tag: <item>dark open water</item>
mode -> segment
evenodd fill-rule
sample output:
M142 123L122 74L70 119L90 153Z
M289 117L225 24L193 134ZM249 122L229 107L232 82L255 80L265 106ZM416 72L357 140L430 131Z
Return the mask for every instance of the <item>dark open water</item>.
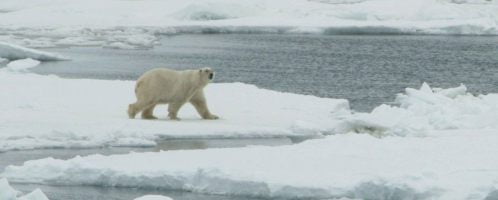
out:
M150 50L118 50L89 47L57 49L47 49L72 57L73 61L61 62L47 62L31 70L38 73L47 74L53 73L64 77L133 80L149 69L157 67L167 67L179 69L194 68L209 66L217 71L216 82L241 82L254 84L261 87L275 90L326 97L349 99L354 110L368 111L381 103L392 101L395 94L401 92L407 87L419 87L424 81L436 87L452 87L464 83L472 93L483 93L498 92L498 37L452 36L422 36L400 35L379 36L357 35L352 36L340 35L325 36L321 35L268 35L246 34L215 34L213 35L182 35L167 37L161 41L162 45Z

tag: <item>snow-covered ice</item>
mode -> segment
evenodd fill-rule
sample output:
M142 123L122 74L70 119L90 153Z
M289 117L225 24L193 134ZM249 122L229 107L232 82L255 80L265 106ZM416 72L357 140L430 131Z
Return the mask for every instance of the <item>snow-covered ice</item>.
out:
M266 33L312 33L335 34L365 33L382 34L461 34L494 35L498 34L498 1L474 0L308 0L176 0L166 1L144 0L139 1L101 0L74 1L68 0L3 0L0 9L0 39L31 47L45 47L61 45L98 45L113 48L149 48L157 43L157 36L163 34L217 32Z
M165 196L157 195L147 195L134 199L137 200L172 200L174 199Z
M49 158L25 162L22 166L8 166L1 175L15 182L52 184L57 185L83 185L152 188L180 190L202 193L271 198L307 198L320 199L342 197L366 199L483 199L498 189L498 164L496 143L498 136L495 131L474 131L437 132L438 137L388 137L380 139L366 134L351 134L328 136L323 139L310 140L294 145L275 147L254 147L230 149L218 149L137 153L110 156L94 155L64 160Z
M351 113L347 100L322 98L260 89L252 85L240 83L213 83L206 87L209 104L213 112L221 116L222 120L210 121L201 120L193 107L188 105L182 108L179 115L185 119L180 122L167 120L166 106L160 106L155 112L161 119L152 121L139 119L129 120L126 116L127 105L135 101L134 92L134 81L120 81L77 79L66 79L58 77L0 71L0 91L10 91L0 93L0 98L4 99L0 107L0 111L9 115L0 115L0 120L4 123L0 127L0 150L29 149L57 147L62 148L113 146L154 146L157 139L164 138L241 138L298 136L311 137L352 132L367 133L381 137L390 135L407 136L426 136L435 130L497 130L498 126L495 122L498 117L498 94L476 95L469 93L464 85L454 88L444 89L432 88L426 83L419 89L407 88L404 94L399 94L395 100L400 106L380 105L370 113Z
M293 136L321 136L322 139L309 140L299 144L275 147L256 146L244 148L171 151L104 156L94 155L63 160L50 158L28 161L20 166L7 166L0 176L17 183L35 183L61 185L82 185L154 188L180 190L202 193L271 198L333 198L386 199L481 199L498 197L498 150L495 144L498 138L496 121L498 117L498 94L476 95L470 94L464 85L449 89L432 88L426 83L419 89L408 88L395 98L399 106L381 105L369 113L351 113L347 100L331 99L272 91L241 83L214 83L205 88L211 111L221 116L222 120L210 121L201 120L190 105L183 108L180 114L182 122L166 120L166 110L163 106L155 114L162 119L154 121L126 119L126 106L134 100L134 81L122 81L71 79L25 73L13 73L2 71L0 75L0 90L10 92L0 94L0 112L9 114L0 116L0 150L60 147L129 146L153 146L157 138L260 137Z
M8 63L6 68L5 69L12 71L21 71L25 72L30 68L34 67L40 64L40 61L29 58L25 58L27 59L22 59L13 61Z
M30 193L19 197L17 197L21 194L10 186L8 180L4 178L0 178L0 200L49 200L46 196L40 189L36 189Z
M48 148L52 147L67 148L76 148L110 146L154 146L157 138L241 138L299 136L312 137L334 132L337 121L333 120L334 116L350 114L348 100L332 99L272 91L241 83L214 83L207 86L206 93L210 110L222 118L218 120L202 120L191 105L186 105L180 110L179 117L184 120L178 122L167 120L167 106L160 106L155 111L155 115L162 119L154 120L128 119L126 112L128 105L136 100L134 94L134 81L89 80L85 79L65 79L54 76L48 76L0 71L0 91L9 91L0 93L0 112L5 113L0 116L0 150Z
M18 198L18 200L49 200L47 196L39 189L35 189L34 191L30 193Z
M14 190L9 184L7 180L8 179L3 178L1 179L0 180L0 199L4 200L9 200L16 199L17 194L18 196L18 191Z
M498 94L476 95L467 92L467 88L463 85L458 87L445 89L437 88L433 89L425 82L420 89L407 88L404 94L399 94L395 101L399 106L382 105L377 107L370 113L358 113L347 117L340 126L343 132L367 132L378 135L425 135L434 130L459 130L463 129L472 130L498 130L498 125L496 121L498 118Z
M0 58L11 60L13 60L24 59L29 58L42 61L49 61L66 60L68 59L60 55L53 53L46 52L28 48L17 45L4 42L0 42Z
M42 51L24 47L17 45L4 42L0 42L0 66L1 68L4 64L6 67L0 69L0 70L4 71L17 72L28 72L28 69L38 66L42 61L56 61L65 60L69 59L63 56L53 53Z

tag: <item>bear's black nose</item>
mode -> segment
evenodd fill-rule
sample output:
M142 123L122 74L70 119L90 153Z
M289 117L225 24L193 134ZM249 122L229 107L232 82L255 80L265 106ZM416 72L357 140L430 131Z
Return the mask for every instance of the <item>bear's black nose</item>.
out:
M214 75L215 74L211 73L209 75L209 79L213 79Z

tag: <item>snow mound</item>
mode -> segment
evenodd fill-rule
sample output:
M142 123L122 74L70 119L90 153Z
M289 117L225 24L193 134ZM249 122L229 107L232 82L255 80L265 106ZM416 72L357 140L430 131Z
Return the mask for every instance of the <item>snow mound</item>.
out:
M481 199L494 194L498 177L498 161L495 157L498 151L495 147L498 136L495 131L477 131L471 132L439 132L437 137L424 138L412 137L388 137L380 139L364 134L352 134L328 136L324 139L310 140L294 145L274 147L257 147L140 153L107 156L95 155L64 160L49 158L24 162L23 166L8 166L1 175L16 182L61 185L87 185L117 187L132 187L179 190L201 193L268 198L297 199L326 199L342 197L364 199L438 199L446 200L472 198Z
M0 58L6 58L4 59L14 60L30 58L41 61L50 61L63 60L67 60L67 58L57 54L46 52L41 51L33 49L26 48L18 45L6 43L4 42L0 42Z
M12 188L7 180L8 179L3 178L1 179L0 180L0 199L3 200L49 200L46 196L40 189L36 189L32 192L23 196L17 197L20 193Z
M337 115L350 114L348 100L332 99L272 91L241 83L212 83L205 89L211 112L221 116L220 120L211 121L201 120L192 105L186 105L180 110L179 117L184 119L180 122L167 120L167 106L158 106L155 113L159 120L128 119L126 112L128 105L136 100L134 94L135 81L122 81L71 79L64 79L53 76L0 72L0 91L9 91L0 93L0 99L4 99L0 105L0 112L9 114L0 116L2 123L0 127L0 151L19 149L54 148L84 148L108 146L154 146L157 139L172 138L234 138L277 137L296 136L311 137L334 133L336 124L340 122L332 119Z
M35 189L34 191L26 195L19 198L17 199L20 200L49 200L43 192L39 189Z
M18 193L18 192L11 187L8 182L7 179L3 178L1 179L0 180L0 199L5 200L15 200Z
M8 63L7 66L6 70L15 71L27 72L27 69L32 68L40 64L40 61L29 58L25 58L27 59L22 59L13 61Z
M234 3L208 2L195 2L197 3L190 4L184 8L172 15L182 20L202 21L217 20L240 18L246 16L251 16L260 11L256 8Z
M377 107L370 113L358 113L347 117L340 126L343 132L365 132L380 136L387 135L398 135L402 136L411 135L425 135L432 130L483 129L498 129L498 124L494 123L498 117L498 94L479 95L475 96L467 92L467 88L464 85L454 88L445 89L437 88L432 89L428 84L424 83L420 89L407 88L404 94L399 94L395 101L400 106L381 105Z
M164 196L158 195L147 195L140 197L133 200L173 200L172 198Z

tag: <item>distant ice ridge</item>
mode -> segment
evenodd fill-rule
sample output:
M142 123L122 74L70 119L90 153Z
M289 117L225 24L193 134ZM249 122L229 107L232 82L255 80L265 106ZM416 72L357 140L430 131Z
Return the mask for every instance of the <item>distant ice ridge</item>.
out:
M479 95L475 96L467 92L467 88L463 85L455 88L444 89L438 88L432 88L425 82L420 89L407 88L404 94L399 94L395 101L399 106L382 105L377 107L370 113L358 113L348 116L340 126L343 132L367 132L376 135L397 135L401 136L416 135L420 136L425 135L434 130L480 130L484 129L493 130L498 130L498 125L496 121L498 118L498 94Z
M24 47L18 45L2 42L0 42L0 66L0 70L4 71L17 72L27 72L29 68L33 68L41 63L40 61L52 61L65 60L69 59L60 55L53 53L46 52ZM2 69L1 67L5 65Z
M496 142L498 138L496 131L476 130L472 132L468 131L441 132L432 137L388 137L380 139L366 134L351 134L328 136L323 139L310 140L294 145L274 147L257 147L140 153L107 156L97 155L61 160L51 158L29 161L20 166L8 166L1 175L8 178L14 182L56 185L86 185L112 187L138 187L142 188L179 190L199 193L267 198L298 199L318 199L349 198L383 200L414 199L436 199L443 200L466 199L491 199L496 197L498 186L498 166Z
M4 42L0 42L0 58L6 59L11 61L14 60L25 59L29 58L41 61L48 61L67 60L68 58L62 56L54 53L51 53L37 50L28 48L21 46Z
M99 0L78 1L62 0L51 1L45 0L3 0L0 9L0 40L7 41L30 47L43 47L73 45L93 45L111 48L123 48L130 49L151 48L158 43L158 36L164 34L193 33L303 33L334 34L446 34L469 35L498 35L498 4L496 0L336 0L244 0L240 1L222 0L186 0L156 1L152 0L132 1L107 0L103 2Z
M0 199L3 200L49 200L46 196L40 189L36 189L32 192L28 194L21 196L20 192L17 191L10 186L8 180L4 178L0 178Z

